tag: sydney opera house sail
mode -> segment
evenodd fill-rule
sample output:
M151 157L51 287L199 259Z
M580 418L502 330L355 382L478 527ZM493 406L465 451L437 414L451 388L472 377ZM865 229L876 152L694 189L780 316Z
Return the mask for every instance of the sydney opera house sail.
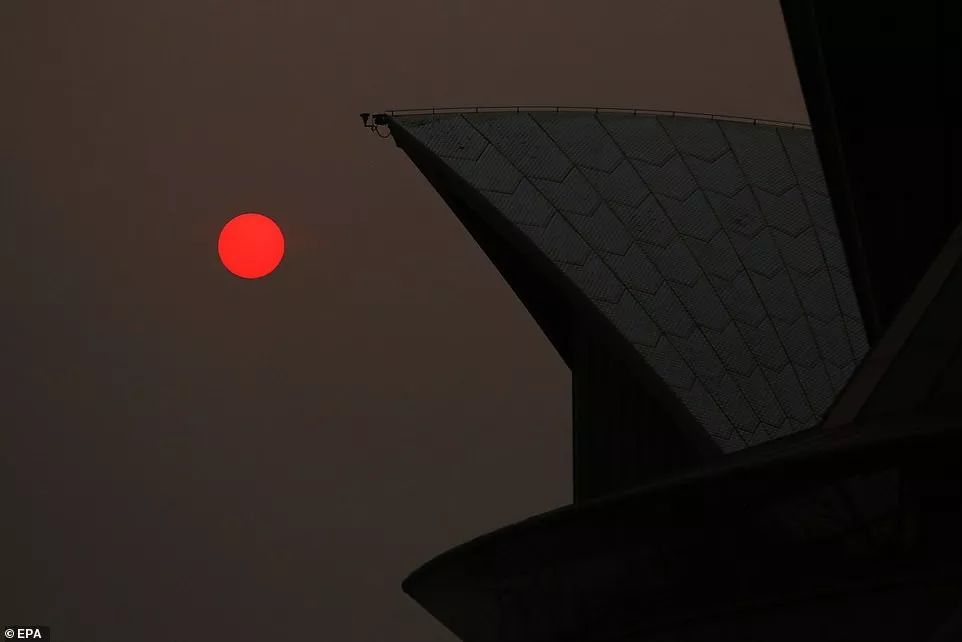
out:
M593 308L655 377L648 380L664 386L721 452L731 452L817 425L867 350L866 336L811 132L806 128L689 117L610 112L548 111L399 115L389 119L393 138L458 201L469 204L471 224L485 228L499 246L494 261L510 253L531 264L571 307ZM583 340L575 334L564 346L554 341L578 377L577 344Z
M442 553L416 570L402 583L405 591L464 642L745 642L753 639L786 642L945 642L962 640L962 481L958 473L962 447L962 180L962 3L950 0L908 5L887 0L865 5L828 0L780 0L811 127L766 121L625 110L532 108L405 111L361 115L369 128L395 140L494 264L572 372L573 503L508 525Z

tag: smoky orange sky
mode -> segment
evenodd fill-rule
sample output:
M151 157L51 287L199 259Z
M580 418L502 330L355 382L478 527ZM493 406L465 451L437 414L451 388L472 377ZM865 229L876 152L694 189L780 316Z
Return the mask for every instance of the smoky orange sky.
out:
M530 104L664 108L804 121L805 112L777 0L536 0L361 2L216 0L4 0L0 5L0 163L3 402L0 417L0 624L48 625L59 640L284 640L449 642L454 638L401 592L400 579L427 559L474 536L570 501L570 374L499 275L400 149L362 129L358 113L398 107ZM278 221L286 237L286 257L274 274L255 282L232 277L217 260L217 234L230 216L260 210Z

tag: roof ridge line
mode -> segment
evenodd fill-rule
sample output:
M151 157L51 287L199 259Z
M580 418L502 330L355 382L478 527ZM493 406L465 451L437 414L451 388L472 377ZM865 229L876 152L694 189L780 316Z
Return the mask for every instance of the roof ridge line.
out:
M616 113L636 115L657 115L700 118L753 124L770 125L811 130L810 124L791 121L753 117L678 110L666 110L641 108L566 106L526 105L512 105L510 106L472 106L389 109L381 113L390 116L403 116L478 113L519 112L571 112Z

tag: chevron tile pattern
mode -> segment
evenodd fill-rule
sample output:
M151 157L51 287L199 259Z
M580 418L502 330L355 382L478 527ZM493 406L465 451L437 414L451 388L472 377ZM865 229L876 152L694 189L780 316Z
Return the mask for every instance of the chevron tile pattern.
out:
M529 112L472 113L398 117L394 120L461 176L552 261L634 346L724 452L730 452L817 425L869 348L811 133L806 130L686 117L535 111Z

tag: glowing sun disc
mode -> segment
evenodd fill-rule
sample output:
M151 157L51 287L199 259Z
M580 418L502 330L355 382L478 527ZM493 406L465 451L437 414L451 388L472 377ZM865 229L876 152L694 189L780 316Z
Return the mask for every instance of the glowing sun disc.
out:
M249 279L261 278L271 273L279 264L284 254L284 237L278 225L270 218L258 213L249 212L241 214L231 219L223 228L218 239L218 253L225 268L238 277Z

